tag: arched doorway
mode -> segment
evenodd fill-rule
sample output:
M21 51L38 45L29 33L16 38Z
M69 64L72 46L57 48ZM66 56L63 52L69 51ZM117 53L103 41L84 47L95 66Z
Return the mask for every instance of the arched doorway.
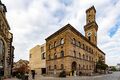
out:
M3 76L4 74L4 61L5 51L5 47L4 42L1 38L0 41L0 76Z
M76 76L77 64L75 61L73 62L72 63L71 67L72 71L72 76Z

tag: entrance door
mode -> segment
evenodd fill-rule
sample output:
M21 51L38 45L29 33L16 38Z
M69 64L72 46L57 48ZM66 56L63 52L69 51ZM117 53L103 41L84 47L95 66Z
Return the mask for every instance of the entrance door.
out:
M76 76L77 64L75 61L73 62L72 63L71 67L72 71L72 76Z
M46 68L41 68L42 74L46 74Z

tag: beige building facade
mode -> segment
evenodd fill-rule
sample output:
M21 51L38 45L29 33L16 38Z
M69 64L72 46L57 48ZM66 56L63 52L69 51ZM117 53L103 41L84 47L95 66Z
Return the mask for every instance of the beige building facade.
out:
M1 2L1 0L0 1L0 76L8 77L11 76L12 72L13 63L13 59L14 53L13 55L14 49L13 45L12 47L13 34L9 32L10 28L6 18L6 14L7 10L5 5Z
M29 59L30 64L29 65L31 70L36 70L34 71L38 74L36 75L46 74L46 44L42 44L44 45L38 45L36 46L30 50Z
M53 34L46 38L46 62L47 74L49 75L53 74L57 76L64 70L66 71L67 75L74 75L74 76L83 74L84 75L91 75L93 72L94 74L96 62L101 58L105 61L105 53L98 48L97 45L97 34L98 26L95 20L96 12L94 6L93 6L86 10L86 25L84 26L85 36L84 36L77 30L72 26L69 24L66 25Z

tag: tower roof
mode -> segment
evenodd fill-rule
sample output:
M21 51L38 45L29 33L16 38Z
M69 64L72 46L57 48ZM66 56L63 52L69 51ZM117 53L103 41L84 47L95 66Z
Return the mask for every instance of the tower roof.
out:
M1 0L0 1L0 5L2 5L4 9L4 12L7 12L7 8L6 7L1 1Z
M86 13L91 10L93 9L95 12L96 14L96 10L94 6L92 6L86 10Z

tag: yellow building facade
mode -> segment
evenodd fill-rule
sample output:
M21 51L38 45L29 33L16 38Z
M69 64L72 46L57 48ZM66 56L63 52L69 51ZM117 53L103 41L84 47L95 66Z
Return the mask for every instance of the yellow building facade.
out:
M30 50L29 59L29 65L31 70L36 70L34 71L38 74L37 75L45 74L46 72L46 44L42 44L44 45L38 45L34 47Z
M86 10L86 25L84 26L85 36L82 35L79 31L75 29L72 25L68 24L63 27L53 34L46 38L46 63L47 73L48 75L52 75L53 74L57 76L64 70L66 71L67 75L74 75L74 76L83 74L86 75L91 75L93 72L94 74L96 62L101 58L105 61L105 53L98 48L97 45L97 34L98 26L95 20L96 12L94 6L93 6Z

